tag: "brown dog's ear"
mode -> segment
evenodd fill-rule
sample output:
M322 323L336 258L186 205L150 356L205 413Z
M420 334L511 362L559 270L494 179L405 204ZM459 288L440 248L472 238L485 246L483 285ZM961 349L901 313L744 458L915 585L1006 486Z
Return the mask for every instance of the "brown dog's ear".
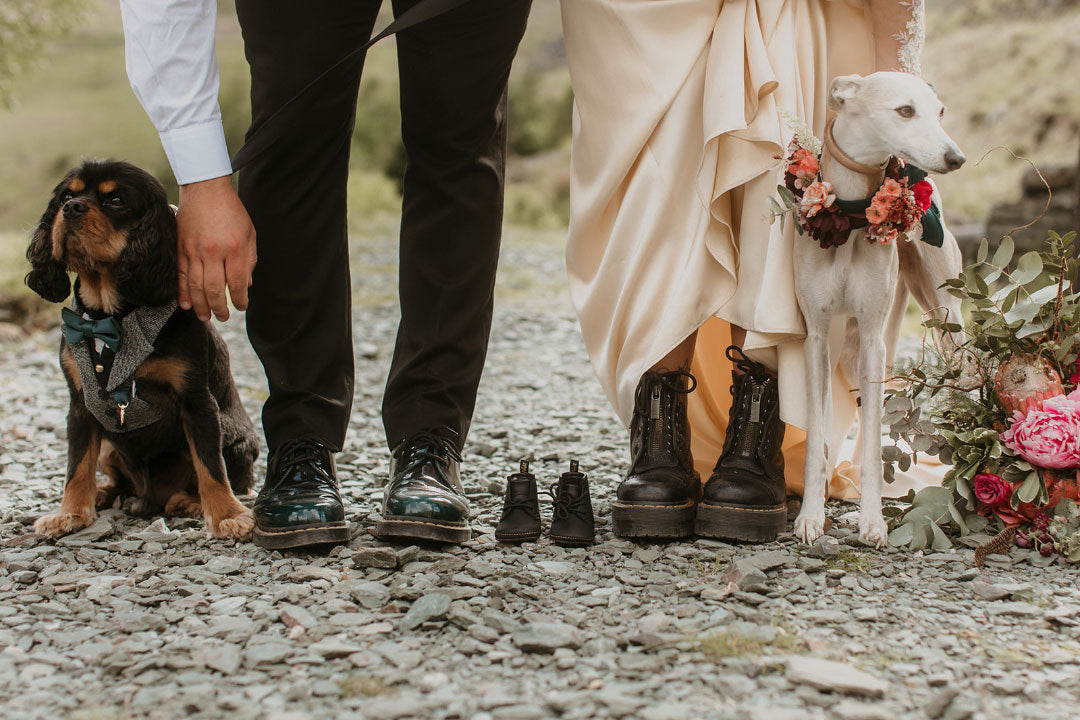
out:
M863 77L856 74L854 75L840 76L833 79L828 94L828 109L834 112L839 112L846 102L854 98L858 93Z
M177 298L178 273L177 258L177 228L174 214L161 189L159 197L154 200L136 225L130 229L126 247L118 260L115 272L116 287L121 297L130 304L136 306L157 306L164 305Z
M52 246L52 226L61 206L59 198L65 182L55 189L49 204L32 236L26 255L32 269L25 277L25 282L28 287L47 301L54 302L61 302L67 298L71 290L71 283L64 264L53 257Z

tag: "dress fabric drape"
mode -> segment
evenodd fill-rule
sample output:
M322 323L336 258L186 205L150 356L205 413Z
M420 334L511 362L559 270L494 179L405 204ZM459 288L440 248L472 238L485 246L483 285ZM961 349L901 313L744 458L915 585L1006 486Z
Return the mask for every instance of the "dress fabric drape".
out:
M570 290L594 370L621 420L629 426L639 377L696 330L700 330L691 369L700 384L689 400L696 468L707 478L722 448L730 399L731 366L724 355L732 323L747 329L746 353L778 371L782 417L788 424L785 451L789 491L801 494L806 408L802 340L806 333L795 295L791 244L802 241L789 221L784 231L767 221L768 199L781 181L781 162L793 133L784 116L799 118L820 138L826 121L827 86L835 75L874 72L875 46L869 14L862 0L565 0L562 7L566 48L576 99L572 161L570 234L567 255ZM830 456L834 458L855 418L855 395L841 372L834 371ZM858 496L857 470L844 463L832 477L831 496L849 498ZM843 336L832 337L832 363L840 361Z

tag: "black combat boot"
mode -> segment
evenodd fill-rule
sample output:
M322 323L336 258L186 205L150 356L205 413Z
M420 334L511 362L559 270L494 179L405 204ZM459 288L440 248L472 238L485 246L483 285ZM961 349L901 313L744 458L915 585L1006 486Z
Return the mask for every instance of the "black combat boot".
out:
M694 469L690 448L690 430L687 418L687 395L697 387L696 379L686 370L665 373L649 372L642 377L635 394L635 406L630 429L632 463L626 477L617 489L617 501L612 505L613 532L619 537L664 538L680 538L692 535L695 507L700 494L700 478Z
M739 348L732 346L727 349L727 357L734 362L732 393L733 399L723 451L704 489L702 501L698 507L695 526L698 536L759 542L772 541L785 528L787 517L783 454L781 448L786 426L780 418L777 377L764 366L748 359Z
M529 461L522 459L520 463L519 472L507 476L507 481L502 514L495 531L496 540L505 543L518 543L536 541L541 535L541 524L536 477L529 470Z

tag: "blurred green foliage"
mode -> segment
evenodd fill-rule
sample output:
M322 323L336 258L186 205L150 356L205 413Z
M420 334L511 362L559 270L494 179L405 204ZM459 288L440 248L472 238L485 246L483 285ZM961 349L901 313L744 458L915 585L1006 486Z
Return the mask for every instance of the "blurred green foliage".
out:
M0 4L0 105L10 108L13 100L12 82L16 76L24 71L39 56L49 39L61 35L71 29L81 17L84 9L81 0L3 0Z

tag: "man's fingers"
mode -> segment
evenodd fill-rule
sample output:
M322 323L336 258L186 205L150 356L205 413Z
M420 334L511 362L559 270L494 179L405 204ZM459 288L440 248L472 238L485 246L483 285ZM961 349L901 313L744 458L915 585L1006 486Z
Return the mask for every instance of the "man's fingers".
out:
M192 307L190 290L189 289L189 264L186 256L182 250L178 256L178 301L181 308L187 310Z
M234 257L229 259L226 268L229 292L233 305L240 311L246 310L248 305L247 290L250 283L250 272L241 259Z
M190 298L192 306L198 318L203 321L209 321L211 317L210 307L205 294L203 274L204 270L202 263L196 260L189 265L188 283L190 290Z
M234 306L241 311L245 311L248 306L248 288L252 283L252 273L255 262L255 253L254 232L252 232L247 242L238 247L227 260L226 273L230 295Z
M213 313L221 322L229 319L228 299L226 295L226 272L224 263L220 261L214 261L203 265L204 276L203 284L206 300Z

